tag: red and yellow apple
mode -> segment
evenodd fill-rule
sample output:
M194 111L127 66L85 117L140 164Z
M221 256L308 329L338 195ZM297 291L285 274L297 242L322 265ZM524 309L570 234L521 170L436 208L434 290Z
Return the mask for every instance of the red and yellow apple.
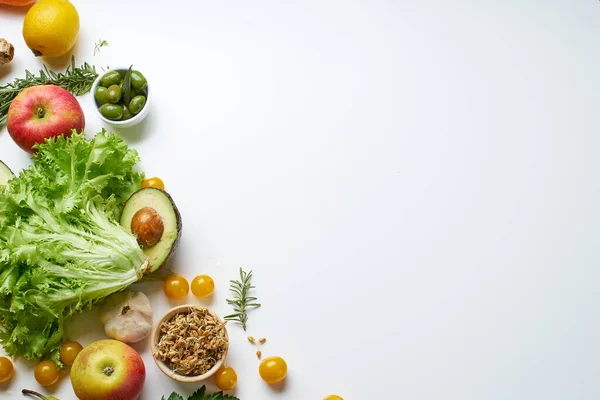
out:
M72 386L77 397L81 400L93 400L108 399L131 400L137 399L141 394L146 375L144 363L138 352L126 344L116 340L106 339L97 341L83 348L74 361L70 372Z
M79 132L83 131L85 124L85 119L81 106L75 97L65 89L54 85L43 85L26 88L12 100L7 115L7 128L10 135L17 145L27 152L33 153L32 146L37 143L42 143L48 138L61 135L70 136L73 128Z

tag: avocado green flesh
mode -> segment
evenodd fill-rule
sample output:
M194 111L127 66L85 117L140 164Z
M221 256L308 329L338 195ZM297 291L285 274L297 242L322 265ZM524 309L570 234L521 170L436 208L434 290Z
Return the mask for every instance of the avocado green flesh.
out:
M158 242L152 247L143 249L150 265L150 271L152 272L162 267L168 260L178 244L181 228L181 221L179 213L173 201L169 195L162 190L154 188L145 188L139 190L129 198L124 207L121 217L120 223L122 227L132 234L131 225L132 219L136 212L145 207L149 207L155 210L162 219L164 226L164 231L162 236Z
M10 169L1 161L0 162L0 186L4 186L8 184L8 181L14 177L14 175Z

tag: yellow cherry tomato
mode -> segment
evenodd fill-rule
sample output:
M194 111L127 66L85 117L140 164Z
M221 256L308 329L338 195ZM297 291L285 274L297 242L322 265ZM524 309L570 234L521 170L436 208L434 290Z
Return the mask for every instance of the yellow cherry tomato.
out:
M180 276L176 275L171 275L165 280L164 287L164 291L166 295L169 299L176 300L181 300L185 298L189 292L189 285L188 281L184 278Z
M343 398L339 396L335 395L330 395L326 396L323 400L343 400Z
M196 297L203 298L207 297L213 294L215 286L215 284L213 280L210 276L206 275L199 275L194 278L191 284L191 291Z
M72 365L76 357L83 348L81 344L75 341L68 340L64 342L60 349L60 358L61 362L68 366Z
M147 188L151 187L160 189L164 190L165 188L164 182L159 178L157 177L154 177L146 179L142 182L142 188Z
M40 385L45 386L49 386L57 382L59 378L59 371L56 364L53 361L48 360L40 362L35 368L34 375L36 380Z
M0 383L10 380L13 374L14 368L12 363L8 358L4 357L0 357Z
M287 370L287 365L285 361L280 357L268 357L261 362L259 366L259 373L262 379L266 382L270 384L274 384L279 382L286 378Z
M215 375L215 383L218 388L223 391L230 390L236 386L238 377L234 369L228 366L224 366L217 371Z

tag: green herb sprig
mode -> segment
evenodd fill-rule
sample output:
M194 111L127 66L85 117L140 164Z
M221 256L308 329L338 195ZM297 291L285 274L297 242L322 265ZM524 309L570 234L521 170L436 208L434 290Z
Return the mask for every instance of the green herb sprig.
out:
M56 85L65 89L76 96L82 95L90 91L94 81L99 76L94 67L86 63L79 67L76 66L74 57L72 57L70 65L64 73L57 73L51 70L44 64L43 69L39 71L39 76L34 75L30 71L26 70L25 78L17 78L12 82L0 87L0 123L4 122L10 105L13 99L25 89L30 87L42 85Z
M102 47L107 46L108 46L108 42L105 40L99 39L98 43L95 43L94 53L94 57L98 51L99 52Z
M211 394L206 394L206 386L203 386L200 388L190 396L186 400L240 400L239 398L222 393L224 392L219 392ZM162 397L162 400L184 400L184 397L180 395L175 392L173 392L168 398Z
M123 85L122 97L125 103L125 104L129 105L130 101L132 73L132 68L133 66L131 65L125 75L123 79Z
M43 400L59 400L59 399L53 396L45 396L38 392L31 390L27 389L23 389L22 392L22 394L26 395L30 395L35 396Z
M240 325L246 331L248 317L247 312L247 308L257 308L261 306L260 304L256 303L257 298L255 297L248 296L249 290L256 288L251 285L252 271L247 273L240 267L240 281L235 280L231 280L230 290L234 295L235 299L227 299L227 303L233 306L234 314L227 315L223 319L230 321L234 321Z

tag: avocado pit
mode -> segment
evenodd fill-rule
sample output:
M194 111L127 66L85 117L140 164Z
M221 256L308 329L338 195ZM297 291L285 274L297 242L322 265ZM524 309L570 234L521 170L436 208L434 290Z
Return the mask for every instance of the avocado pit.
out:
M131 221L131 231L137 238L138 242L142 248L150 248L157 244L160 240L164 232L164 224L162 219L155 209L149 207L145 207L138 210L134 215Z

